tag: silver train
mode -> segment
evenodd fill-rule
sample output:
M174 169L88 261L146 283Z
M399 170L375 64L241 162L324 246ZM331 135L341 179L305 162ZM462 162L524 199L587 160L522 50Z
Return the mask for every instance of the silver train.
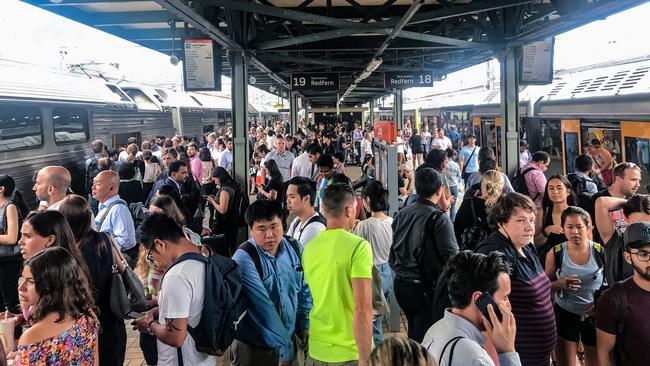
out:
M28 205L33 208L37 200L32 191L35 173L41 168L48 165L62 165L71 172L73 179L71 187L74 192L84 194L85 160L91 155L90 142L95 139L101 139L107 147L125 147L128 137L136 137L139 143L159 135L170 137L176 134L183 135L202 141L203 134L232 125L231 99L207 94L178 92L149 86L123 83L115 84L101 78L80 74L54 71L8 61L0 61L0 174L9 174L16 180L17 188L23 194Z

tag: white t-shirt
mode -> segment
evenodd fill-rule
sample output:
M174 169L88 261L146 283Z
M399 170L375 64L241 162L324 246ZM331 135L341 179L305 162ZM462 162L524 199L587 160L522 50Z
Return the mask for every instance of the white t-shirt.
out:
M361 154L362 160L367 155L375 156L374 155L372 150L372 146L371 142L365 139L363 139L360 146L361 148Z
M194 260L185 260L168 270L163 280L159 298L159 322L165 325L165 319L187 318L189 326L194 327L198 325L203 307L205 280L205 264ZM212 366L216 364L217 357L196 351L193 338L188 334L181 348L184 365ZM177 349L157 340L158 360L158 366L178 366Z
M452 144L450 139L446 136L443 136L443 138L433 138L431 142L431 148L434 149L441 149L445 150L449 148L452 148Z
M308 225L301 231L302 225L298 216L293 221L289 227L287 234L295 239L299 242L304 246L321 232L326 229L325 225L319 222L313 222ZM316 212L312 217L319 215Z

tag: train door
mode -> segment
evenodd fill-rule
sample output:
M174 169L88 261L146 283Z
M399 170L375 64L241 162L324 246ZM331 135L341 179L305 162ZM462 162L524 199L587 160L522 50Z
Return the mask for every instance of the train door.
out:
M501 118L484 118L480 118L481 128L480 127L481 142L480 146L487 146L492 148L495 153L497 162L497 166L500 166L501 157L499 155L500 151L499 147L501 124Z
M580 128L580 120L561 120L561 129L562 133L561 137L562 145L562 153L565 157L564 162L564 174L567 174L575 170L575 165L574 167L576 157L580 154L581 147Z
M471 132L476 136L476 142L477 140L479 146L484 146L483 143L482 139L481 126L481 118L479 117L473 117L472 120Z
M123 133L113 134L112 137L112 147L118 149L122 147L126 148L128 143L128 139L131 137L135 137L137 140L138 145L142 142L141 133L142 132L132 132L128 133Z
M581 146L584 147L586 142L591 143L595 138L601 141L603 148L607 149L612 155L613 158L618 162L622 161L622 152L621 147L623 142L621 135L621 126L620 121L612 120L581 120Z
M621 121L620 125L623 142L623 161L636 163L642 170L642 184L639 192L644 191L650 193L648 185L650 185L650 122L635 122Z

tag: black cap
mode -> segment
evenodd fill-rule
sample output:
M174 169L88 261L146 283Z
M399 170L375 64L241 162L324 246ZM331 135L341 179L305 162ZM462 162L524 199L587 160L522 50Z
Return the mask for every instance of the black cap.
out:
M646 246L650 245L650 223L646 222L637 222L629 225L625 231L624 236L624 243L626 247L638 249Z

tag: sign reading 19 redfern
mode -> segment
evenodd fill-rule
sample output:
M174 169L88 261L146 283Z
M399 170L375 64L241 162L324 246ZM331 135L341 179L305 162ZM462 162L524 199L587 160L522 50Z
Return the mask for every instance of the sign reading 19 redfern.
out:
M339 77L339 73L307 73L303 74L291 74L290 79L290 83L292 91L303 90L338 90L340 85Z
M405 72L386 72L384 75L384 88L395 88L404 89L412 87L433 87L433 74L429 73Z

